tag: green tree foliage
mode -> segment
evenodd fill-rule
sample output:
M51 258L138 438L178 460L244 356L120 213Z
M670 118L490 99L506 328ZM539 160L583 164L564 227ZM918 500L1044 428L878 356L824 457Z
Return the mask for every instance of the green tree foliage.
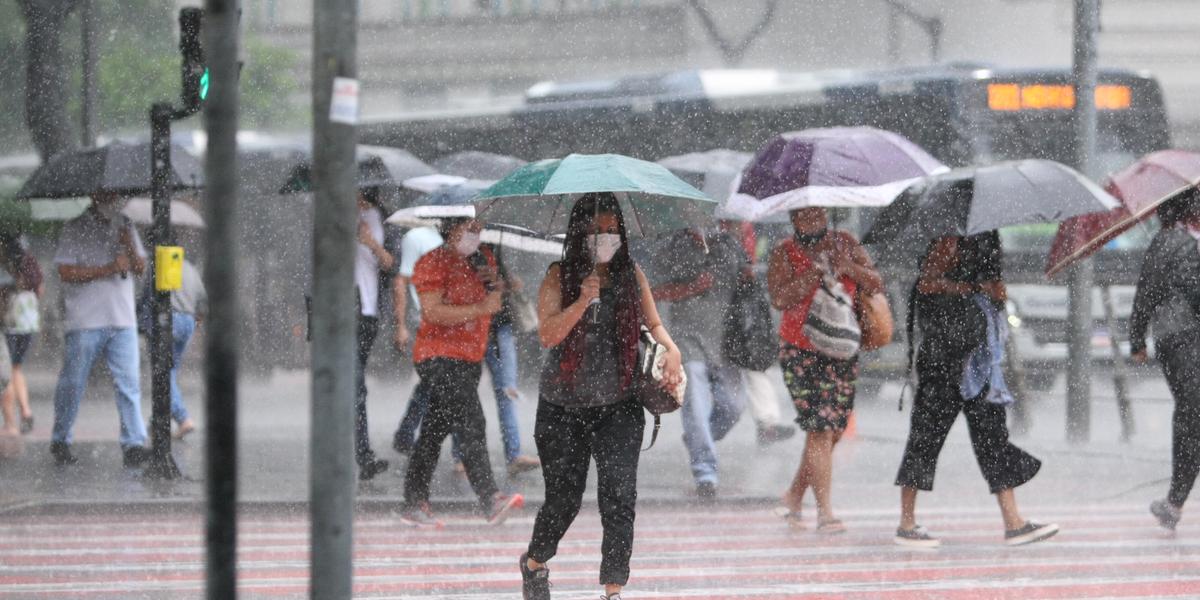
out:
M150 104L159 101L178 102L180 90L180 60L175 22L175 2L168 0L95 0L100 18L98 38L99 52L97 100L98 120L101 135L133 134L147 130ZM243 40L245 61L240 80L243 127L269 128L298 123L303 117L288 99L295 90L291 89L298 58L292 50L272 46L251 37ZM0 75L9 85L0 86L0 113L14 117L0 120L0 154L31 147L22 117L24 107L23 22L18 8L13 0L0 0L0 51L6 59L0 61ZM81 73L79 20L77 15L71 18L63 35L64 49L71 72L70 116L78 119Z

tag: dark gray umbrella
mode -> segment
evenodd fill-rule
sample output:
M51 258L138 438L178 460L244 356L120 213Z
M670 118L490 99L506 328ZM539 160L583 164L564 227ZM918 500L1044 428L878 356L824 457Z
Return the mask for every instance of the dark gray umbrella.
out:
M434 174L435 170L415 156L402 149L379 146L359 145L356 150L357 164L356 184L360 188L398 186L403 180L419 176ZM313 191L311 156L305 156L303 160L292 168L285 182L278 192L281 194L306 193Z
M66 198L81 197L104 192L126 195L145 195L151 192L151 152L149 143L129 144L115 142L102 147L68 152L53 157L33 173L18 194L17 198ZM200 162L179 146L171 145L171 167L168 186L173 190L203 187L203 168Z
M926 240L947 235L968 236L1013 225L1035 223L1056 223L1078 215L1106 211L1118 205L1118 201L1092 181L1069 167L1050 160L1020 160L982 167L959 169L944 174L927 177L904 192L899 199L882 210L863 239L864 243L881 244L901 239Z
M443 156L433 161L433 167L440 173L464 177L468 179L496 181L503 178L516 169L529 163L517 157L480 151L464 151Z

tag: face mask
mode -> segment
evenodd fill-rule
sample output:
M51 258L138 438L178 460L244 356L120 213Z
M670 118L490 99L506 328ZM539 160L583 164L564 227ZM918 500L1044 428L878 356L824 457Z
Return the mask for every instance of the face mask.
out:
M795 232L794 237L797 243L803 246L811 246L815 245L823 240L827 232L827 229L823 229L818 232L810 234Z
M106 220L111 221L117 218L121 213L125 206L126 202L122 199L117 201L111 201L97 204L96 207L99 214Z
M461 236L455 247L456 252L465 257L473 255L477 251L481 244L481 237L479 232L464 232Z
M609 263L621 246L621 238L619 234L596 234L587 237L587 243L590 254L595 257L594 259L596 263L601 264Z

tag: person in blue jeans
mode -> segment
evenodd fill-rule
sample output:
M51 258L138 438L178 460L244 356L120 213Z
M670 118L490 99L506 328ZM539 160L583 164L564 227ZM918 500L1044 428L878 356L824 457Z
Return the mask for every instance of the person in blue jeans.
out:
M171 292L173 327L173 361L170 373L171 415L177 426L175 437L181 440L195 429L195 424L189 416L178 382L178 373L186 350L207 308L207 293L198 269L189 261L185 260L183 264L183 279L181 288Z
M147 458L147 434L141 411L139 352L135 316L134 277L144 271L146 253L132 223L121 213L125 202L116 194L93 194L91 205L83 214L65 224L60 235L55 261L60 279L64 314L64 360L54 398L54 421L50 451L57 465L75 464L78 460L71 451L72 431L88 376L96 359L103 353L113 378L120 425L120 442L125 467L140 467Z
M740 243L726 232L691 230L677 233L659 255L670 262L659 269L667 280L653 287L654 299L669 302L669 319L684 357L683 368L687 376L685 399L681 412L684 431L683 440L688 450L697 496L705 502L715 500L719 478L716 445L737 423L747 404L739 368L726 360L723 353L724 317L732 300L735 284L749 266L749 261Z

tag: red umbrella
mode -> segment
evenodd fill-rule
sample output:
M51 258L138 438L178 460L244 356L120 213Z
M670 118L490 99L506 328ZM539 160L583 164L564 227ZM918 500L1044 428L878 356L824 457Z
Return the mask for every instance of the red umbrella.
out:
M1167 200L1200 185L1200 153L1178 150L1165 150L1149 154L1108 178L1104 185L1106 190L1121 201L1122 206L1105 213L1088 214L1066 220L1059 227L1047 261L1046 276L1053 276L1068 266L1091 255L1106 244L1154 213L1156 208Z

